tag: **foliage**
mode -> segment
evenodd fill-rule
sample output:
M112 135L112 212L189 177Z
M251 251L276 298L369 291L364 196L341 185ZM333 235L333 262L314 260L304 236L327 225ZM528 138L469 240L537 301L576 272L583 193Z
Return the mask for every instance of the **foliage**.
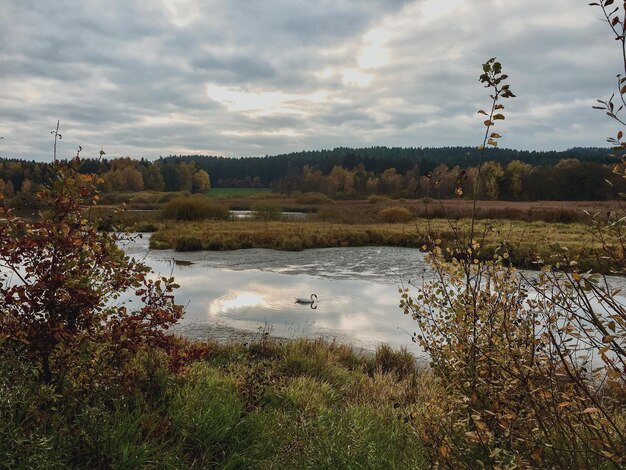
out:
M618 467L626 462L625 423L623 334L624 308L612 289L579 270L577 262L569 257L566 250L555 250L549 261L554 262L536 279L529 279L511 267L509 247L503 243L488 261L481 256L482 243L472 217L468 241L457 226L457 243L442 249L440 239L433 238L424 246L437 277L437 281L417 287L417 295L411 297L409 288L402 289L401 307L417 321L420 330L414 337L430 355L433 370L445 388L447 400L431 400L428 413L421 415L422 426L418 431L419 438L430 450L431 461L439 465L468 468L482 467L503 468L537 467L579 468ZM491 90L492 110L486 121L485 145L496 145L500 135L490 131L502 109L497 100L508 91L498 62L493 59L484 64L481 79ZM476 185L480 184L481 160ZM623 260L624 251L614 251Z
M409 221L411 217L408 209L401 207L390 207L381 210L379 214L382 220L386 223L405 223Z
M332 204L335 202L324 194L320 193L312 192L307 192L296 197L296 202L303 204L321 205Z
M146 266L126 256L116 244L124 241L121 236L99 232L84 216L82 205L94 203L98 197L94 192L96 175L82 175L77 171L79 158L69 163L58 163L55 167L56 174L51 185L36 195L42 207L39 218L33 221L22 220L4 205L0 209L0 268L0 340L13 347L23 346L44 382L60 382L74 364L73 357L79 353L90 353L90 344L102 342L110 344L111 348L102 360L108 363L123 359L123 352L145 345L164 346L167 341L165 331L181 317L182 308L174 304L172 292L176 286L171 278L152 279ZM124 295L137 297L139 307L132 309L124 302L113 302ZM89 367L102 367L95 361Z
M164 219L172 219L182 221L187 221L211 219L216 220L223 220L229 218L229 211L226 207L212 203L210 200L203 196L195 196L191 197L182 197L173 199L165 203L161 212Z
M80 171L86 174L98 173L103 177L98 186L104 197L110 194L156 191L205 193L210 197L248 197L259 193L272 194L266 188L272 186L275 195L302 192L318 192L336 199L362 199L374 194L416 199L421 197L454 198L458 180L463 179L464 197L473 197L477 167L467 164L479 156L479 150L468 148L419 149L381 149L337 149L333 151L291 155L292 161L283 156L263 158L223 159L211 157L174 157L153 161L122 158L108 160L94 159L84 160ZM571 149L565 152L524 152L490 147L488 154L491 167L482 176L483 187L478 188L480 198L506 200L614 200L620 192L626 192L626 182L612 172L612 161L607 152L600 149ZM0 193L21 205L50 180L51 164L8 159L0 159ZM209 175L217 175L212 190ZM604 180L609 180L613 186L604 185Z

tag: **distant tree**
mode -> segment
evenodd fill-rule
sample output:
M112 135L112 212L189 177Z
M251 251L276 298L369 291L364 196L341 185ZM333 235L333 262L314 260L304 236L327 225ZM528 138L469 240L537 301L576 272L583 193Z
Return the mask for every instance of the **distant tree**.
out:
M160 169L160 165L157 161L157 163L149 164L140 166L140 170L142 173L143 180L145 185L145 189L157 191L163 191L165 188L165 182L161 173Z
M504 170L499 162L488 161L483 164L480 182L479 183L479 196L491 200L497 200L499 196L500 186L500 180L504 175Z
M195 172L195 167L193 163L180 162L176 167L175 173L178 190L185 191L192 191L193 187L193 176Z
M192 188L193 192L198 193L203 193L207 192L210 188L210 183L209 174L203 170L199 170L193 175L192 180Z
M510 199L517 200L523 199L528 196L524 194L524 181L532 174L532 165L516 160L514 160L507 165L503 178L505 183L503 192L508 195Z

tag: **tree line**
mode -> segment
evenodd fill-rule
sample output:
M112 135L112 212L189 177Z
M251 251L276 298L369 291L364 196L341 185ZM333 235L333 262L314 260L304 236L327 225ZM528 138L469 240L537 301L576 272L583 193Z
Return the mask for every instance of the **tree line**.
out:
M202 193L209 191L212 184L216 187L269 187L283 195L298 192L317 192L344 199L360 198L375 194L412 198L428 197L437 198L472 197L476 187L478 150L470 147L438 148L399 148L374 147L363 149L338 148L333 150L304 152L273 156L244 158L230 158L207 156L170 156L153 161L128 158L106 159L84 159L80 171L84 174L100 174L99 188L103 193L134 192L145 190L174 192L179 191ZM478 187L478 197L482 199L503 200L600 200L613 199L626 192L625 180L613 174L612 160L606 149L575 148L564 152L532 152L503 149L489 149ZM0 194L9 199L18 196L23 200L33 196L50 177L51 172L49 163L0 158Z
M125 157L110 160L102 159L84 159L79 169L82 174L99 174L98 189L104 193L127 192L136 192L145 190L162 191L184 191L196 193L206 193L210 188L210 178L208 173L202 169L197 167L194 162L163 160L152 162L144 159L140 160ZM52 165L47 163L14 159L0 159L0 194L7 199L18 197L23 200L32 199L33 194L40 190L42 185L50 181L52 174Z
M433 171L438 165L443 164L450 168L457 166L464 168L477 165L479 160L479 152L476 147L402 148L376 147L355 149L339 147L331 150L307 151L263 157L230 158L214 156L170 156L160 160L165 162L176 161L194 162L200 168L210 174L215 187L267 187L284 177L302 174L306 165L328 175L336 165L351 170L362 164L366 171L379 175L389 168L395 168L398 173L404 174L416 165L425 173ZM576 159L580 161L601 164L610 164L614 162L606 148L573 148L566 151L525 151L495 148L487 151L486 160L495 161L504 166L515 160L537 166L555 166L560 160Z

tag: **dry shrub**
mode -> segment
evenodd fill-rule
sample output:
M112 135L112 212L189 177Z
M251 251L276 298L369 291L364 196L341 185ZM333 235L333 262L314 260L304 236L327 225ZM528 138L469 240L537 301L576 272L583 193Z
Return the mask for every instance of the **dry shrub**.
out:
M409 221L411 217L410 213L407 208L399 207L390 207L381 210L379 214L382 220L386 223L404 223Z
M626 406L619 392L626 383L626 307L615 291L589 274L579 273L577 261L568 258L568 250L564 250L556 264L545 268L537 278L528 279L510 266L510 256L504 243L491 261L483 261L475 227L478 211L474 200L469 236L459 233L456 243L447 247L445 256L438 239L424 247L436 276L433 282L417 287L417 295L411 297L409 289L402 289L401 307L419 323L419 333L414 337L430 356L432 368L446 394L429 400L426 410L414 423L421 441L429 449L432 463L440 468L619 468L626 463ZM498 133L490 133L495 121L504 119L499 98L512 97L499 63L493 59L484 64L481 79L492 92L492 111L485 123L487 130L484 145L497 145ZM598 238L605 247L604 257L626 269L622 247L612 250L606 244L607 235L622 240L624 219L620 218L608 226L599 226Z
M301 204L314 205L322 205L331 204L335 202L326 195L322 193L312 192L308 192L301 195L296 198L296 202Z
M191 237L187 236L188 237L182 237L176 240L175 250L179 252L201 251L203 249L202 240L195 237Z
M387 202L389 201L389 197L380 195L372 195L368 197L368 202L371 204L376 204L380 203Z
M591 468L602 465L624 463L624 406L608 396L597 378L611 376L610 367L591 363L591 350L582 358L583 349L571 346L586 333L567 322L567 312L554 307L555 297L542 301L530 295L527 281L512 268L496 263L475 263L473 257L444 263L434 251L430 259L441 280L421 288L414 299L404 292L402 303L406 313L413 315L419 325L417 340L430 355L433 369L448 393L445 400L437 399L428 406L432 417L424 417L419 426L420 438L433 449L433 461L455 467L481 465L505 468L517 466ZM540 280L536 289L555 287L545 280ZM568 292L570 302L581 300ZM593 366L597 375L590 373Z

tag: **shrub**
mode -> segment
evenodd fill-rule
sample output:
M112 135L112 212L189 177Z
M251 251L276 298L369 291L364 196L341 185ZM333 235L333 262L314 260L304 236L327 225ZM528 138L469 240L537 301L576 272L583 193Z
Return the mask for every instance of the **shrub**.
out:
M430 356L432 369L445 389L445 397L432 398L419 418L419 437L430 450L433 464L453 468L620 468L624 464L626 423L624 402L610 395L611 385L623 387L626 356L624 349L624 305L608 286L603 286L591 275L579 272L576 261L568 259L567 250L555 266L545 268L538 278L530 280L510 266L510 255L504 242L491 261L481 259L482 244L475 226L477 212L475 200L468 237L460 232L454 243L446 248L448 262L437 238L425 246L436 280L418 287L416 296L410 298L408 289L402 289L401 305L419 324L415 339ZM513 97L499 63L493 59L484 64L480 80L491 92L491 115L485 111L478 112L489 117L478 170L479 175L486 145L496 146L501 134L491 132L494 123L505 119L500 99ZM610 228L600 227L605 237Z
M0 206L0 217L7 220L0 227L0 263L5 268L0 275L0 339L17 348L25 344L28 356L43 382L59 384L76 363L77 357L89 353L90 345L107 344L109 355L103 363L111 365L124 360L123 351L132 351L144 345L166 346L168 339L164 332L182 316L182 308L174 304L172 292L175 287L173 278L149 279L149 267L128 257L118 246L121 236L98 231L94 225L84 218L82 206L93 202L96 175L80 175L77 170L81 162L77 158L69 163L55 163L53 169L55 173L51 186L37 194L43 208L37 221L26 222L4 206ZM140 300L138 308L132 309L124 302L113 302L123 293L134 293ZM105 368L94 360L90 367Z
M372 195L368 197L368 202L371 204L376 204L386 202L390 199L386 196L376 195Z
M315 192L307 192L296 198L296 202L301 204L320 205L332 204L335 202L324 194Z
M408 209L401 207L391 207L381 210L379 214L382 220L386 223L403 223L409 221L411 217Z
M181 194L176 192L170 192L163 194L158 198L157 202L160 203L166 203L174 199L181 197Z
M180 197L167 202L162 209L162 217L168 219L182 220L187 221L212 219L215 220L226 220L229 216L229 208L215 204L203 196L193 196L191 197Z

